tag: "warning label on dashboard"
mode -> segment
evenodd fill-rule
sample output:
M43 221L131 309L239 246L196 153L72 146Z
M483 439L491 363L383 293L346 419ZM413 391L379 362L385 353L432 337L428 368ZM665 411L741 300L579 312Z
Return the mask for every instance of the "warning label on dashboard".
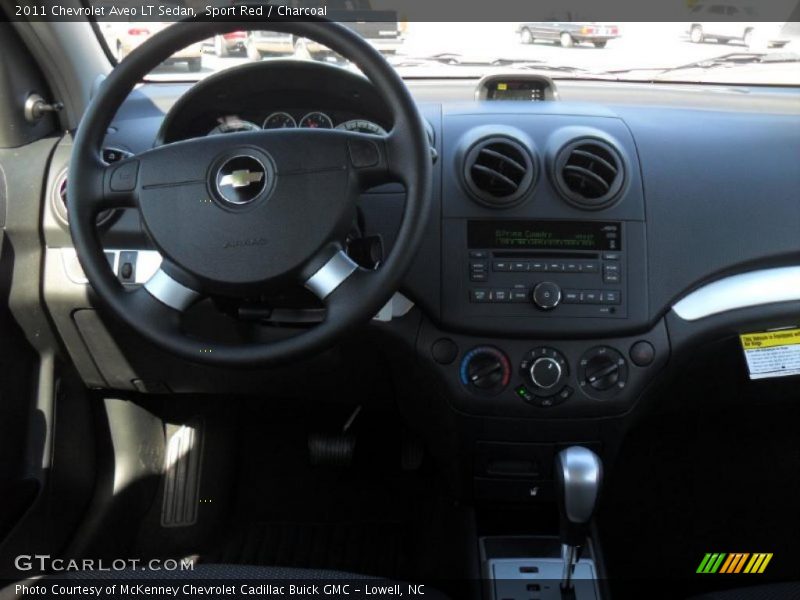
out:
M800 375L800 329L784 329L765 332L745 334L740 336L751 380L795 375Z

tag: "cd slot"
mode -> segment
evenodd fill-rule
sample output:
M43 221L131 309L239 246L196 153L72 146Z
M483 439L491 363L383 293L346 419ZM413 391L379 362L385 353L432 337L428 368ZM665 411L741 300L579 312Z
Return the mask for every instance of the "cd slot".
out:
M510 259L533 258L550 258L573 259L583 259L594 260L599 259L600 254L595 252L568 252L546 251L498 251L494 250L491 255L495 258L506 258Z

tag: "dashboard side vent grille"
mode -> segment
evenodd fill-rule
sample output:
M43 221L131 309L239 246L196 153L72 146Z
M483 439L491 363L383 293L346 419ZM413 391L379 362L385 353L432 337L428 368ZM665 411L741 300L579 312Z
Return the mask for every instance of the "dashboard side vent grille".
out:
M590 209L604 208L617 199L625 180L624 164L617 150L607 142L589 138L584 138L570 143L561 150L556 158L554 178L557 189L567 201L581 208Z
M529 150L519 142L506 137L492 137L481 140L473 146L467 154L464 167L464 178L468 189L477 200L490 206L503 208L514 205L523 199L534 183L535 169L533 159Z
M63 224L67 225L69 220L67 201L67 171L66 169L58 175L52 194L52 202L55 213L58 218ZM113 208L100 213L97 218L97 225L104 225L114 214Z
M53 207L57 216L64 224L68 224L67 191L67 171L66 167L58 176L52 194ZM130 152L119 148L111 147L106 147L102 149L102 159L105 164L112 164L134 155ZM114 214L114 210L106 210L99 214L97 220L97 225L105 224Z

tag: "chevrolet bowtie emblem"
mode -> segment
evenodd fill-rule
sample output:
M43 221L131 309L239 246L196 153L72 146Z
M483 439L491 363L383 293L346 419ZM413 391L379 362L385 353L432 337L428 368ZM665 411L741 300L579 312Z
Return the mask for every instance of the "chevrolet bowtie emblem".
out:
M251 184L261 182L264 177L264 172L252 172L246 169L233 171L232 173L222 176L219 182L220 187L231 186L236 189L249 186Z

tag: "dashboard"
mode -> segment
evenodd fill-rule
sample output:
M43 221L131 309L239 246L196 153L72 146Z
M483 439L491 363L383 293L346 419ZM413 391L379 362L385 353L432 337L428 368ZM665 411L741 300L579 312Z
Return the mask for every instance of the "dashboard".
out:
M402 287L403 309L390 309L386 327L402 327L405 318L419 319L406 340L449 405L466 415L531 419L596 418L627 413L669 360L703 338L749 327L791 326L798 294L775 294L775 281L764 274L800 263L800 205L797 201L800 110L789 92L703 90L687 88L559 81L558 90L535 82L518 87L508 75L481 83L485 89L515 88L511 99L476 99L476 81L409 81L436 153L430 227L417 258ZM154 145L207 135L224 124L233 136L240 127L358 127L367 133L393 127L381 95L360 75L329 65L281 60L245 65L210 77L196 85L148 84L135 91L119 112L107 139L108 146L136 154ZM228 385L226 378L198 377L199 371L171 365L171 358L141 349L140 343L118 332L111 336L85 314L90 307L64 222L45 212L48 273L44 291L56 323L85 381L97 386L139 389L133 381L156 381L174 391L207 391ZM110 262L124 283L137 286L158 266L158 257L135 214L124 210L101 227ZM403 187L389 185L366 192L360 204L358 236L382 240L384 252L390 252L404 202ZM69 158L70 142L66 137L53 154L51 186L56 186ZM700 317L691 302L695 294L708 294L709 284L722 289L726 302L707 301ZM277 312L259 305L238 311L266 324ZM111 362L105 349L117 339L130 370ZM748 293L721 284L742 273L750 274ZM292 314L299 321L316 318L301 302ZM734 307L715 313L714 306Z
M290 128L341 129L379 135L392 127L386 107L372 86L361 76L343 69L319 69L314 63L280 60L270 61L268 69L256 63L212 75L191 88L168 112L157 138L158 144L205 136L262 129Z

